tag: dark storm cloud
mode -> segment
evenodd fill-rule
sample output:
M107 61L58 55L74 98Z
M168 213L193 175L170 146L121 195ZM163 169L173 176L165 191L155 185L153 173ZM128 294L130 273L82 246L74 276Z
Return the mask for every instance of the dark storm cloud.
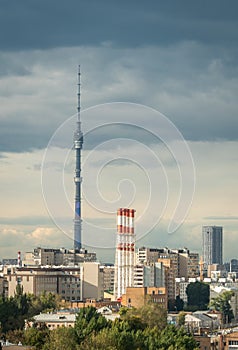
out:
M76 71L79 60L83 67L82 100L83 108L106 102L123 101L139 103L151 106L163 113L175 124L187 140L237 140L238 120L237 116L238 58L237 46L238 32L238 2L232 0L228 3L217 0L194 2L188 1L149 1L120 1L106 0L99 1L12 0L1 1L0 20L0 107L0 151L20 152L46 147L52 134L60 124L76 111ZM85 141L85 148L93 147L96 142L102 142L108 136L107 131ZM111 129L110 136L117 138L119 134ZM143 141L153 142L151 138L147 135ZM86 122L82 117L84 131Z
M160 44L165 45L185 40L193 40L211 43L218 42L227 45L232 45L237 42L238 36L237 16L238 10L238 4L236 0L231 0L227 2L220 0L216 0L193 2L186 0L176 2L171 0L167 1L116 1L111 0L95 1L71 0L67 1L59 0L21 0L1 1L0 24L0 50L14 50L57 47L62 46L97 45L104 42L111 42L118 46L135 46Z
M7 121L1 121L0 136L0 152L24 152L31 151L35 149L40 149L45 148L54 130L53 127L51 130L44 125L36 127L36 125L23 120L19 121L13 120Z

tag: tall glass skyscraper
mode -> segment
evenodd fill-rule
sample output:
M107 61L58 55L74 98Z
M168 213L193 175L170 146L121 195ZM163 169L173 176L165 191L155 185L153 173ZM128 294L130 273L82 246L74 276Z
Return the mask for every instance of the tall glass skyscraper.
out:
M203 226L202 230L203 240L203 261L206 268L208 264L209 265L214 264L218 264L222 265L223 263L223 228L219 226Z

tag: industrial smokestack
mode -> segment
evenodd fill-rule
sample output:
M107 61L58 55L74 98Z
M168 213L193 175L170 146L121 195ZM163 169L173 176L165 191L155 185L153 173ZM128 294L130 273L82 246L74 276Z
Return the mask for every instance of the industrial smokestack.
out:
M117 235L116 246L115 269L114 295L116 299L120 298L126 292L126 288L133 286L134 263L135 251L135 242L134 225L134 221L135 209L121 208L117 210Z

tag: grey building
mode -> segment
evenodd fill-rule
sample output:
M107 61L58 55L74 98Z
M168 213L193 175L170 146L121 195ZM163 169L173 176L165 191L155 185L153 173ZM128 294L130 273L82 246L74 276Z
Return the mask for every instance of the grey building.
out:
M206 269L208 265L217 264L222 265L223 263L223 228L219 226L203 226L202 230L203 242L203 261Z

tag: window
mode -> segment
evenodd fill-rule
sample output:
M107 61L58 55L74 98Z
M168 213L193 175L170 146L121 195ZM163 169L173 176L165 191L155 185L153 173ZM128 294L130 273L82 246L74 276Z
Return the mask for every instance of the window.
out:
M229 345L238 345L238 340L229 340Z

